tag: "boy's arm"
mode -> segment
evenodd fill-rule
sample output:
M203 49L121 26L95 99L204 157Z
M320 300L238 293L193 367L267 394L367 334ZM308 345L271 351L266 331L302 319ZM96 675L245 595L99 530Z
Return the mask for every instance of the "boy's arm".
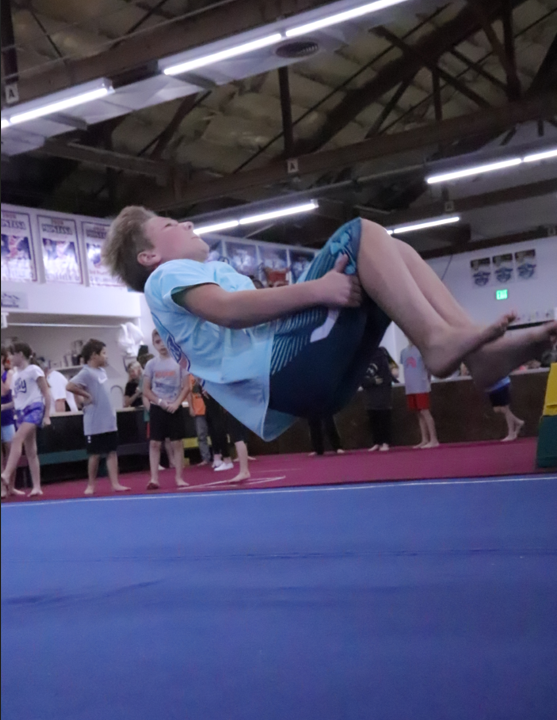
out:
M270 321L303 309L316 306L341 307L358 307L362 301L362 290L357 275L343 275L349 256L343 255L336 260L335 268L321 278L293 285L258 290L256 294L251 290L232 292L226 291L216 284L206 284L192 287L174 296L174 300L196 316L222 326L238 329L249 327Z
M149 377L144 375L143 386L143 395L150 403L161 406L164 410L168 408L168 403L164 400L160 398L155 394L151 388L151 381Z
M190 392L189 383L189 379L187 375L183 379L181 388L178 396L175 401L168 405L167 410L172 413L176 412Z
M79 397L83 398L90 403L92 401L92 397L83 386L81 386L71 381L66 385L66 390Z

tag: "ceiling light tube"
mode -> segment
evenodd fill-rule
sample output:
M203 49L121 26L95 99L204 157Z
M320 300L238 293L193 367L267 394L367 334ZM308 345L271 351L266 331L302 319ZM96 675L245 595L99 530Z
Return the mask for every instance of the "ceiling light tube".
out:
M547 150L528 155L523 158L523 162L534 162L543 160L548 159L557 158L557 148L553 148Z
M2 118L1 121L1 128L2 130L10 126L10 121L6 118Z
M215 232L222 230L234 228L239 226L239 220L230 220L228 221L224 221L220 223L216 223L209 225L198 227L194 227L194 232L198 235Z
M524 161L521 158L517 157L501 161L494 162L439 174L425 178L428 184L434 184L477 175L519 165Z
M13 108L7 119L11 125L22 123L54 113L60 112L68 109L106 96L114 91L110 82L103 78L96 81L78 86L17 106Z
M453 216L411 224L388 229L387 232L392 235L396 235L419 230L456 223L460 221L460 216Z
M240 219L240 225L245 225L260 222L301 213L309 212L317 208L319 204L313 200L312 201L302 204L250 216L245 217Z
M286 37L294 37L312 32L327 27L338 24L370 14L378 11L407 1L408 0L376 0L375 2L369 3L352 9L337 13L315 21L290 29L285 32Z
M283 40L283 36L278 32L268 36L201 57L170 66L162 70L165 75L175 75L184 73L247 53L275 44Z

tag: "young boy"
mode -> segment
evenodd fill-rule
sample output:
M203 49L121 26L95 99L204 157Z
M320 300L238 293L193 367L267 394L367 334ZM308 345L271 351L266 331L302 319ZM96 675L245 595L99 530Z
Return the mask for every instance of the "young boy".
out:
M486 328L475 326L436 275L410 246L390 236L383 228L367 220L356 219L338 229L295 285L255 290L252 282L224 262L206 262L210 249L188 222L182 224L135 206L125 208L113 222L103 252L105 264L131 288L145 293L157 329L172 355L203 381L208 392L235 417L266 441L275 438L300 417L338 413L356 391L391 318L419 347L430 372L440 377L451 374L465 357L475 379L483 387L494 383L513 368L540 353L557 340L557 321L525 333L501 338L513 316L509 314Z
M91 339L83 346L82 355L86 365L68 384L66 390L85 400L83 409L84 431L87 443L88 465L88 483L85 491L85 495L93 495L101 455L105 457L110 482L113 492L123 492L131 489L120 484L118 477L118 459L117 455L118 439L116 414L111 401L108 379L105 368L109 362L105 343L95 339Z
M169 459L174 467L177 488L189 486L182 478L184 459L183 439L185 435L185 420L182 404L189 390L188 374L170 355L159 334L155 329L152 335L153 344L160 357L149 360L145 367L143 375L143 394L150 403L150 436L149 453L151 477L146 489L156 489L160 488L158 475L162 442L169 437L171 446L171 455Z
M509 442L517 439L525 423L512 412L510 407L511 401L510 389L511 385L511 378L507 376L486 390L491 404L495 413L502 414L505 418L507 426L507 435L500 441L505 442Z
M411 341L408 346L401 351L401 363L404 368L404 377L407 406L410 411L418 413L418 418L421 437L420 443L413 447L422 449L438 447L439 443L434 420L430 408L430 392L431 388L430 375L425 365L422 357L417 347Z

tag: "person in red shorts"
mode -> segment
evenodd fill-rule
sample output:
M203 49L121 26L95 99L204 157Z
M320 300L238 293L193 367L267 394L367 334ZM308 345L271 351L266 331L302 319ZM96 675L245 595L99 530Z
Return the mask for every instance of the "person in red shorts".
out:
M401 363L404 368L404 378L408 409L418 413L418 417L421 435L421 442L415 447L421 449L437 447L439 443L434 420L430 408L430 376L422 357L417 347L411 343L401 352Z

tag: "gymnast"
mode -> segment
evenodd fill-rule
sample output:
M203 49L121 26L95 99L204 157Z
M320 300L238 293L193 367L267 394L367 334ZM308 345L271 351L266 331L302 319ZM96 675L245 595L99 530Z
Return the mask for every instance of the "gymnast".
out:
M390 236L383 227L362 218L347 222L331 237L296 284L256 291L251 280L223 262L207 261L209 246L196 234L190 222L180 223L134 205L124 208L112 223L103 252L104 263L133 290L144 292L156 327L173 357L203 382L206 390L236 418L266 441L277 437L299 417L334 414L344 407L359 388L372 355L392 319L419 349L430 372L439 378L452 374L464 360L478 386L486 389L524 362L537 357L557 343L557 322L553 321L530 330L505 333L514 316L508 313L487 327L475 325L434 272L409 245Z

